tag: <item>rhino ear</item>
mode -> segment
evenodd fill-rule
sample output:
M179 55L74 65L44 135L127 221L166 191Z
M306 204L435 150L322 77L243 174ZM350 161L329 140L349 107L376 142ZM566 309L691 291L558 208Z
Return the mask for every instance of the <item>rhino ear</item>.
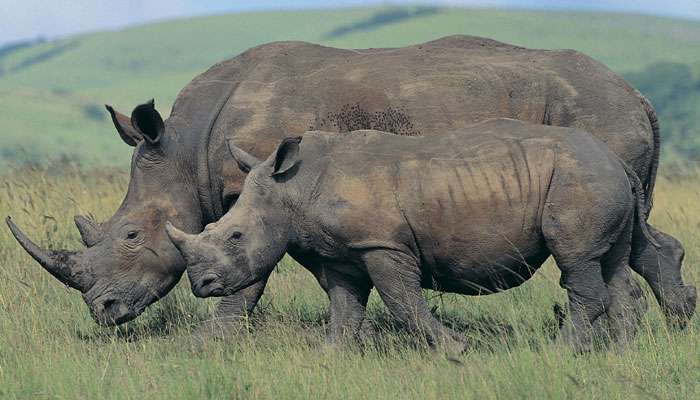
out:
M113 123L117 131L124 142L130 146L136 146L143 138L141 134L136 130L127 116L117 111L110 105L105 105L105 107L110 114Z
M227 143L229 151L233 158L236 162L238 166L243 172L247 173L253 168L260 164L261 160L257 159L257 158L234 145L232 140L228 140Z
M163 119L155 108L154 101L152 98L151 100L138 106L132 111L131 118L131 122L133 126L148 143L155 144L159 142L165 130Z
M274 155L274 160L273 169L271 175L274 177L283 175L298 163L298 159L299 145L303 137L286 137L279 145Z

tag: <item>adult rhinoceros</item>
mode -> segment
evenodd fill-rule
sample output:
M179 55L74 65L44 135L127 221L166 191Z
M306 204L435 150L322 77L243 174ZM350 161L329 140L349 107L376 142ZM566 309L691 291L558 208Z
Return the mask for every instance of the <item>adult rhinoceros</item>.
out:
M454 36L404 48L352 50L331 48L303 42L279 42L262 45L215 65L192 81L180 93L167 120L163 122L152 102L135 107L130 119L108 107L122 140L135 148L131 163L131 177L126 197L113 217L99 225L77 216L76 223L87 248L79 251L45 251L36 246L8 219L8 223L19 243L46 269L65 284L81 291L96 321L107 324L127 322L139 315L146 307L166 295L179 280L185 268L184 261L163 228L167 220L185 231L196 232L223 215L239 196L245 175L227 159L226 139L232 139L236 146L260 158L270 153L281 138L300 134L312 128L339 132L366 128L410 135L435 135L489 118L504 117L546 124L584 128L602 140L640 175L649 207L658 163L659 145L657 119L647 100L615 73L583 54L570 50L532 50L478 37ZM680 272L683 250L678 240L656 230L653 234L664 247L637 246L631 260L632 268L647 280L668 317L684 317L695 309L694 289L683 285ZM266 280L220 302L218 316L239 315L252 311L265 286Z

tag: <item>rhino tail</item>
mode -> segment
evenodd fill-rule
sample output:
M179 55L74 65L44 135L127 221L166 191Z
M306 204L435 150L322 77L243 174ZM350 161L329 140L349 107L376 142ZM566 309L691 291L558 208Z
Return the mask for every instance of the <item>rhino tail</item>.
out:
M645 199L645 192L642 184L638 176L632 168L622 160L618 159L624 168L634 196L635 198L635 216L636 220L635 223L639 225L640 230L647 241L657 248L661 247L660 245L649 231L647 223L649 209L647 207L648 202Z
M645 191L645 214L648 216L653 205L653 195L660 159L660 132L659 121L655 109L648 99L638 91L637 92L638 96L651 125L653 138L653 150L652 159L649 168L647 180L644 187Z

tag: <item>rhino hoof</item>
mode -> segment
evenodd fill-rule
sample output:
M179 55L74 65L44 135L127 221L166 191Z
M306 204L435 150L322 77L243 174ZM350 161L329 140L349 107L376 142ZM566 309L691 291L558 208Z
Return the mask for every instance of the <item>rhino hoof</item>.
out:
M683 287L682 294L678 296L679 300L667 304L664 308L664 313L668 326L673 329L681 330L685 328L695 312L697 301L697 290L695 286L689 285Z

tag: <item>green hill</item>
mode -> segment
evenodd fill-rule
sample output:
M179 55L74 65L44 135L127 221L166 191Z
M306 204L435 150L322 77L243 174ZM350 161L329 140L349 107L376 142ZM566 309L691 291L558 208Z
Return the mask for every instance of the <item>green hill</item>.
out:
M67 157L104 164L127 165L129 148L120 143L101 105L107 103L128 114L135 104L154 97L159 109L166 115L179 90L193 77L217 61L231 57L252 46L276 40L305 40L332 46L353 48L401 46L459 33L483 36L528 47L543 48L574 48L594 57L627 77L650 97L660 112L666 159L677 156L700 158L700 129L696 125L700 112L700 22L642 16L590 13L562 13L423 8L376 8L323 11L241 13L171 21L112 31L70 37L55 41L31 43L0 49L0 162L43 161Z

